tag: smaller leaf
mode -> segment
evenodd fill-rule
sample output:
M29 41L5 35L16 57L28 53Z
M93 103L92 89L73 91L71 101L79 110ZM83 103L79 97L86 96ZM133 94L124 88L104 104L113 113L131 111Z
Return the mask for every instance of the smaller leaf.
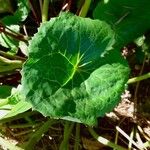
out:
M12 87L11 86L3 85L1 86L0 87L0 99L2 99L6 98L11 95L11 91Z
M28 0L17 0L17 4L18 8L14 14L15 15L10 15L3 18L2 21L2 22L6 25L18 24L20 21L24 21L27 17L30 9Z
M28 47L27 43L26 43L22 41L19 42L19 47L22 53L26 56L28 56L28 49L27 51Z
M3 106L2 108L1 106L1 110L0 112L1 116L0 118L2 119L12 117L24 112L25 112L30 109L31 109L31 104L29 104L29 103L25 101L25 97L23 96L21 92L22 86L20 85L19 84L17 88L12 88L11 94L12 95L7 98L8 102L7 105ZM4 110L4 107L7 108L11 109L9 110Z
M0 107L0 120L2 120L10 111L12 107L11 105L6 105L2 107Z
M29 103L25 101L22 100L16 104L6 116L3 117L6 118L7 118L15 116L19 114L27 111L32 108L30 103Z
M134 41L137 46L142 46L144 43L146 37L144 35L140 37L139 36L136 40L135 38L135 41Z
M145 40L142 46L143 51L148 58L150 58L150 36L148 35L147 35Z
M15 54L19 51L18 50L19 41L9 36L4 33L0 33L0 45L2 45L2 46L10 49L9 53L10 52L11 54ZM18 25L9 25L11 26L7 26L7 27L5 30L8 32L11 32L9 31L12 30L13 31L17 33L19 32L20 28ZM7 28L9 28L10 30L9 30Z
M142 37L138 38L135 42L138 47L136 52L137 56L136 54L137 58L139 58L141 61L142 62L146 54L147 58L150 58L150 36L148 33L147 35Z
M22 86L20 85L19 84L17 88L12 88L11 95L12 96L8 97L9 101L9 104L15 105L16 104L19 102L24 100L25 99L23 95L21 93Z

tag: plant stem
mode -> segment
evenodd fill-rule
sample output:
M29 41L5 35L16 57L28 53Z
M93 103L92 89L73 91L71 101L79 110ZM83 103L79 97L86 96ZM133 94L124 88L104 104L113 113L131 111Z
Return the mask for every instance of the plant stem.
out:
M21 68L23 64L24 63L20 60L10 60L4 57L0 56L0 73L7 72L17 69Z
M133 141L134 136L134 126L130 134L130 137ZM133 144L131 140L130 139L128 146L128 150L131 150L132 148L132 144Z
M0 99L0 107L4 106L8 104L9 100L7 98L5 99Z
M27 128L31 127L34 128L41 125L41 123L28 123L24 124L19 124L15 125L17 124L9 125L9 128L14 128L12 129L20 128L18 129L23 128Z
M40 10L42 15L42 0L39 0Z
M28 43L29 37L27 37L19 33L17 33L8 28L0 22L0 34L1 32L4 33L6 35L7 35L17 40L22 41L26 43ZM6 29L7 29L7 30L6 31Z
M3 124L7 122L8 122L19 119L23 118L27 116L31 116L35 114L37 114L37 112L35 111L31 111L23 113L22 113L15 116L9 118L5 118L0 120L0 123Z
M138 125L137 126L137 127L141 135L148 141L150 141L150 137L146 135L142 128Z
M48 12L49 4L49 0L44 0L42 10L42 22L44 22L48 20Z
M0 73L3 72L8 72L22 67L23 63L23 61L19 60L10 60L4 57L0 56Z
M79 13L79 16L84 17L86 17L88 11L91 3L91 0L85 0L85 1Z
M44 123L40 128L35 131L37 132L33 133L33 134L30 138L26 145L25 144L25 149L31 150L34 149L35 145L42 137L45 132L47 132L51 125L57 122L57 121L50 119Z
M141 149L135 141L129 136L128 137L128 133L127 135L119 126L116 126L117 131L120 133L121 133L121 135L125 137L125 138L139 149Z
M150 78L150 71L149 73L142 75L141 76L132 78L128 80L127 84L131 84L137 82Z
M17 133L12 133L14 132L10 131L13 136L16 137L22 136L33 133L33 129L29 129L27 130L23 130ZM34 130L35 130L35 129L34 128Z
M12 55L8 53L1 50L0 51L0 55L1 55L7 58L17 60L24 60L25 62L26 59L22 57L14 55Z
M79 149L80 135L80 124L78 123L76 123L76 130L75 141L74 150L78 150Z
M18 64L22 65L22 61L20 60L10 60L4 57L0 56L0 61L1 63L10 64L14 64L12 65Z
M115 142L116 145L118 143L119 133L120 132L116 131ZM113 150L116 150L114 147Z
M93 137L101 143L112 148L119 150L127 150L121 146L117 145L114 143L108 140L103 137L99 136L93 129L89 127L89 131Z
M66 121L64 129L64 138L60 145L59 150L68 150L68 144L70 135L74 125L74 123L67 121Z

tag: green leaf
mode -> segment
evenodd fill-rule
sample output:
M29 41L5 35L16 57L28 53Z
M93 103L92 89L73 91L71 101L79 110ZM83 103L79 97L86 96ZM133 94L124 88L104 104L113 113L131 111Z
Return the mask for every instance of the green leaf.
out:
M150 58L150 34L149 33L145 35L147 36L145 36L140 37L134 41L137 46L136 51L136 56L137 60L141 63L143 62L145 56L148 58Z
M150 35L149 34L146 36L146 40L145 38L143 45L141 47L143 52L144 52L148 59L149 57L150 59Z
M22 53L26 56L28 56L28 49L27 51L28 47L28 44L22 41L19 42L19 47Z
M29 8L29 4L28 0L17 0L17 7L18 7L14 14L12 15L7 16L1 19L0 22L1 23L5 25L7 28L5 28L8 32L12 31L18 33L20 29L19 25L21 21L24 21L27 17L30 9ZM0 33L0 44L5 47L8 48L10 48L10 53L15 54L18 52L19 41L3 33ZM11 29L9 30L7 29L8 28Z
M3 118L4 120L4 118L8 118L16 116L19 114L23 113L27 111L32 108L31 104L27 102L22 100L23 101L19 101L16 105L14 105L10 111L8 111L10 112L6 114Z
M111 25L118 37L119 42L118 40L120 46L123 46L128 43L132 41L136 38L140 36L146 31L149 29L150 29L150 17L149 19L150 13L150 1L148 0L110 0L107 2L104 1L106 0L102 0L97 6L95 10L94 11L93 15L95 19L99 19L105 21Z
M18 85L17 88L12 88L11 93L12 94L8 97L9 103L9 104L14 105L21 101L24 101L25 99L25 98L21 92L22 88L22 86L20 85Z
M1 21L2 23L9 26L10 25L17 24L21 21L23 21L27 18L29 11L29 4L28 0L17 0L17 7L18 7L16 11L13 15L11 15L4 17Z
M10 51L9 52L13 54L16 54L18 51L19 41L9 36L4 33L0 33L0 45L2 45L2 46L10 49ZM11 32L9 31L11 30L15 32L18 33L20 29L21 28L17 25L11 25L9 26L6 27L8 28L4 29L8 32ZM10 30L8 30L9 28Z
M29 57L22 69L22 91L26 98L26 100L32 104L33 108L39 111L44 115L56 118L63 118L91 125L95 124L97 117L102 116L107 112L111 111L119 101L120 96L124 89L124 85L127 80L129 72L128 66L125 60L121 56L119 51L112 48L115 42L114 33L106 23L98 20L93 20L76 16L69 13L61 13L59 17L53 18L49 22L43 23L38 32L30 42L28 52L29 50Z
M0 87L0 99L3 99L11 95L11 91L12 87L11 86L3 85L1 86Z
M134 40L134 43L139 47L143 45L146 37L144 35L142 36L141 36Z
M7 101L7 104L2 107L1 108L0 112L1 116L0 119L2 119L12 117L24 112L25 112L30 109L31 109L31 104L25 101L25 97L24 96L21 92L22 90L22 86L20 85L19 84L17 88L12 88L11 92L11 94L9 89L9 95L6 96L10 96L6 98L5 96L6 99L2 99ZM4 108L9 108L9 110L5 110ZM6 89L7 88L3 89L2 90L2 91ZM1 91L1 87L0 89Z

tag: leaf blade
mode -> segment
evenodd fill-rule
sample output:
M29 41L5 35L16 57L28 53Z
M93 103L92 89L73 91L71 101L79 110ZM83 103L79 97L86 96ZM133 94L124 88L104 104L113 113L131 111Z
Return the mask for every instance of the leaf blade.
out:
M69 116L71 120L75 120L87 124L92 125L96 123L96 118L104 115L107 111L111 111L118 102L122 91L124 90L124 85L127 80L129 72L128 66L126 62L121 56L118 50L113 49L113 45L115 44L115 35L110 26L103 22L75 16L69 13L62 13L59 17L55 18L41 26L38 32L30 42L29 51L29 57L22 69L22 78L23 92L28 102L32 104L33 108L39 111L46 116L50 116L56 118L64 118ZM88 93L86 85L88 83L89 90L93 88L97 89L100 92L95 96L94 92ZM103 89L109 89L110 95L102 92ZM108 99L113 99L110 105L108 105ZM99 75L101 79L96 79ZM111 83L107 84L107 79ZM107 75L106 80L104 79L106 74ZM94 104L96 104L96 110L94 105ZM86 109L83 108L87 105ZM110 74L114 74L111 77ZM95 78L97 82L94 82ZM119 82L116 85L115 82ZM109 72L107 69L109 67Z

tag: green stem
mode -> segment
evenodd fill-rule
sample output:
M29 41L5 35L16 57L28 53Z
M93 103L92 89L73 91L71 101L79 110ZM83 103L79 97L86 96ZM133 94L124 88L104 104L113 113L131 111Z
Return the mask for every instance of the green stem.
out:
M74 123L67 121L66 121L64 129L64 138L60 145L59 150L68 150L68 148L69 138L74 125Z
M12 133L14 132L10 133L15 137L17 137L27 135L33 133L33 129L30 129L26 130L21 130L21 131L17 133ZM35 129L34 128L34 130L35 130ZM11 131L10 130L10 132L11 132Z
M39 129L38 128L34 134L33 132L33 134L30 138L26 145L25 144L25 149L31 150L34 149L36 143L42 138L43 134L47 132L51 125L52 125L57 122L57 121L50 119L44 123Z
M9 128L14 128L12 129L20 128L18 129L23 128L27 128L31 127L34 128L41 125L41 123L28 123L24 124L19 124L15 125L17 124L9 125Z
M22 67L23 63L23 61L19 60L10 60L4 57L0 56L0 73L3 72L8 72Z
M9 102L10 101L6 98L7 99L0 99L0 107L7 105Z
M85 0L85 1L79 13L79 16L84 17L86 17L87 14L91 3L91 0Z
M10 60L4 57L0 56L0 62L2 63L9 64L7 65L11 64L15 65L16 64L22 65L23 62L20 60Z
M97 140L99 140L97 141L105 145L118 150L127 150L121 146L117 145L114 143L108 140L103 137L99 136L93 129L89 127L89 131L93 137Z
M128 80L127 84L131 84L137 82L150 78L150 71L149 73L142 75L141 76L132 78Z
M11 122L11 121L23 118L27 116L31 116L37 114L37 112L35 111L31 111L23 113L22 113L12 117L8 118L1 119L0 122L2 124L7 122Z
M120 132L116 131L115 142L116 145L118 143L119 133ZM113 148L113 150L116 150L116 148Z
M74 150L79 150L80 136L80 124L78 123L76 123L76 130L75 141Z
M49 0L44 0L42 10L42 22L44 22L48 20L48 12L49 4Z
M133 141L134 135L134 126L131 132L130 137ZM132 144L134 144L130 141L132 140L129 140L128 149L129 150L133 149L132 148Z
M0 55L1 55L7 58L15 60L21 60L25 61L26 59L22 57L14 55L12 55L8 53L1 50L0 51Z
M2 32L2 33L4 33L4 34L9 36L19 41L23 41L23 42L28 43L29 37L27 37L19 33L17 33L6 27L7 27L2 25L0 21L0 26L1 28L0 28L0 33ZM6 29L8 29L6 30ZM5 29L6 28L6 29Z

